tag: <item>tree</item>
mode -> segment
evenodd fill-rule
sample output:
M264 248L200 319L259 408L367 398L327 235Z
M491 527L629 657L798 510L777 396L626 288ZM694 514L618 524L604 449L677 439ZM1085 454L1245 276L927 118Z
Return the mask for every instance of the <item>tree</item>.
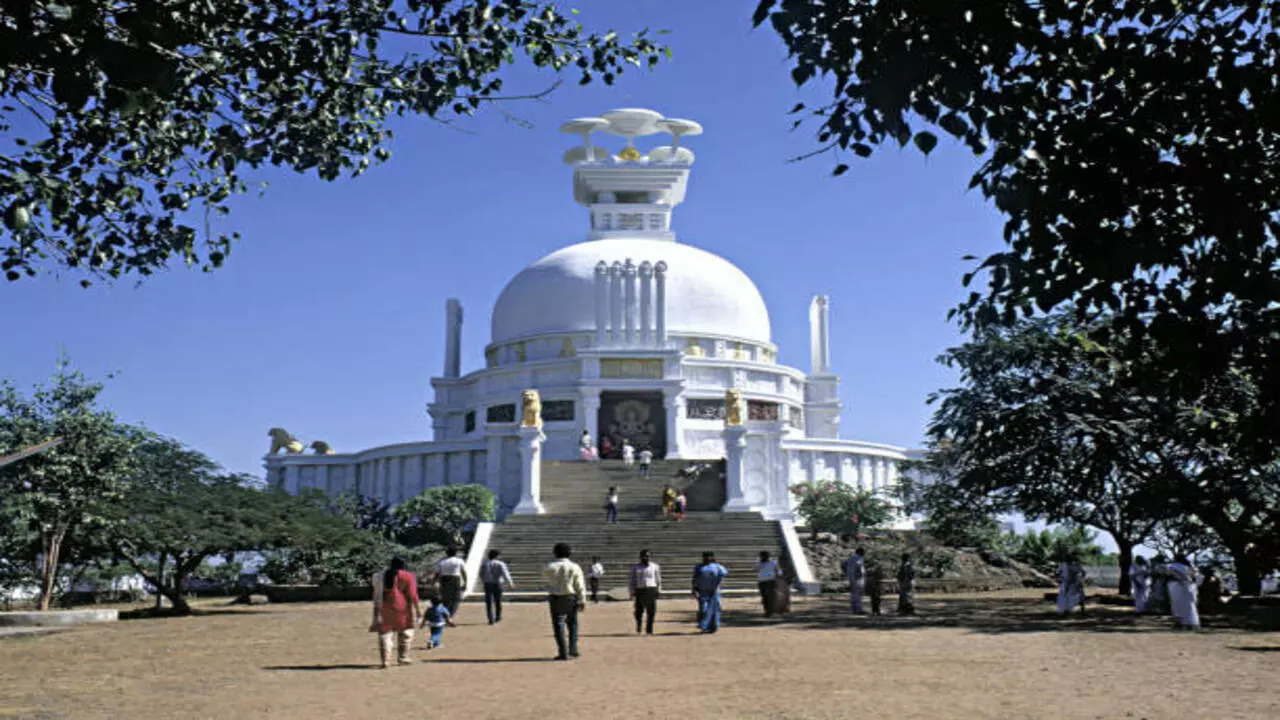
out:
M1099 528L1113 537L1120 551L1120 593L1129 593L1128 571L1134 547L1144 541L1167 511L1154 486L1154 477L1178 470L1169 460L1172 441L1166 428L1151 421L1154 400L1134 390L1103 353L1088 340L1088 330L1062 315L1023 322L1011 328L991 327L980 332L975 340L947 351L940 361L960 370L962 384L929 397L939 404L928 430L935 443L948 442L955 484L965 492L983 494L1005 501L1031 518Z
M923 516L925 526L933 537L943 544L954 547L972 547L989 550L997 546L1000 535L999 515L1011 509L998 498L984 492L974 491L955 483L954 478L956 454L950 443L934 443L924 457L903 464L895 491L905 513Z
M59 571L65 561L64 550L110 524L106 506L120 495L123 480L131 469L134 438L115 421L113 414L97 408L97 398L104 386L89 381L64 358L60 359L50 383L37 387L29 398L19 393L9 381L0 381L0 455L54 437L64 437L63 444L0 469L0 502L12 533L24 534L32 554L26 558L39 564L35 574L40 584L39 608L46 611L58 586Z
M358 174L389 157L387 121L396 116L423 116L444 122L472 113L484 103L544 96L548 91L506 94L501 70L518 59L554 71L575 70L582 84L598 78L610 84L626 66L653 67L663 51L643 30L624 42L615 32L589 33L552 3L529 0L227 0L203 3L174 0L104 3L81 0L30 0L0 5L0 138L8 141L0 159L0 198L4 199L0 266L11 281L49 267L70 269L85 284L96 278L151 274L176 256L207 271L220 266L238 235L212 231L211 217L229 212L228 198L246 190L244 171L269 165L315 174L325 181Z
M893 508L887 501L870 491L863 491L843 483L832 481L795 484L789 489L798 498L796 512L805 518L812 533L829 532L857 537L862 530L886 523L893 517Z
M431 488L395 507L394 514L400 524L398 541L409 546L422 545L428 543L462 545L464 541L463 532L478 522L493 521L495 510L495 497L491 491L480 485L451 485Z
M1280 295L1280 232L1280 96L1273 85L1280 59L1280 7L1269 0L1152 0L1145 2L986 0L890 3L869 0L760 0L753 19L758 26L767 19L789 49L796 84L830 78L831 98L807 114L818 119L821 149L847 150L862 158L889 141L931 152L941 132L963 143L982 160L971 181L1005 217L1006 250L987 257L965 283L982 273L988 281L986 294L972 293L958 310L966 325L979 328L1062 307L1072 307L1084 317L1113 312L1136 350L1147 336L1167 350L1150 382L1181 399L1197 398L1203 382L1239 362L1260 384L1267 400L1252 425L1273 454L1280 417L1280 318L1273 308Z

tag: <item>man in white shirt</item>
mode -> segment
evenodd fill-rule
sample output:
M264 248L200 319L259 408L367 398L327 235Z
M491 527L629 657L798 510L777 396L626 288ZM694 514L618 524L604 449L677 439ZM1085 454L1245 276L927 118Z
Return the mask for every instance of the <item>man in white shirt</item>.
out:
M844 569L848 581L849 579L852 610L853 614L864 614L863 605L863 596L865 589L865 570L864 551L862 547L857 547L851 557L846 561Z
M449 610L450 614L455 617L462 598L462 592L466 585L466 578L465 561L457 556L458 550L456 546L451 545L446 548L446 557L436 563L433 579L439 584L441 601Z
M639 553L639 563L631 566L628 581L629 596L634 602L634 613L637 634L641 632L642 618L647 618L644 627L646 633L652 635L656 610L656 603L659 597L661 588L661 579L660 566L656 563L651 562L650 550L646 549Z
M639 470L642 478L648 478L650 474L650 469L654 454L650 448L646 446L639 454Z
M502 620L502 595L505 588L514 588L514 583L505 562L500 559L500 551L495 549L489 551L488 558L481 566L480 573L484 588L485 605L487 618L490 626Z
M772 617L775 611L777 595L777 583L781 575L780 568L776 560L772 559L769 551L762 551L759 556L760 560L757 566L757 572L758 586L764 611L765 617Z
M582 568L571 560L571 547L566 543L557 543L554 547L555 560L544 568L542 576L549 593L548 598L554 633L558 649L556 660L566 660L578 657L578 614L585 609L585 591Z

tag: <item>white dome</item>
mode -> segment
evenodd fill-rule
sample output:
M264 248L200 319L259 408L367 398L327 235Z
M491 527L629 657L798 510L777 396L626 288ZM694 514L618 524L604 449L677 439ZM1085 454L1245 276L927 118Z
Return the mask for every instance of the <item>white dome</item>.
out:
M498 297L492 317L492 343L497 343L540 334L595 331L595 267L601 260L609 263L630 259L635 263L664 261L668 264L666 294L668 333L727 336L765 343L770 342L770 322L765 303L752 280L729 261L699 248L667 240L631 238L611 238L576 244L559 250L526 267L511 280Z

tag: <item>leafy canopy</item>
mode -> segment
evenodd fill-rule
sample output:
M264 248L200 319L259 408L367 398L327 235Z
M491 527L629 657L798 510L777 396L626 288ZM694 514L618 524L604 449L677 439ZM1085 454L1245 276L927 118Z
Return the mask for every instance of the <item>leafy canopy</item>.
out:
M1280 122L1280 97L1274 81L1280 70L1280 4L1267 0L1043 0L951 0L947 2L851 0L760 0L753 20L768 23L788 47L797 86L823 79L830 93L818 108L793 108L816 121L822 149L846 150L863 158L885 143L911 144L927 155L943 133L968 147L981 161L971 181L1005 217L1005 250L987 257L964 284L986 277L986 293L973 292L958 310L965 325L979 328L1058 308L1072 308L1085 317L1108 311L1117 317L1110 334L1096 338L1129 360L1139 357L1148 338L1166 351L1145 376L1158 391L1186 399L1197 398L1205 381L1235 366L1248 372L1266 397L1254 428L1273 452L1280 419L1280 272Z
M0 267L11 281L49 267L67 267L86 284L94 278L152 274L174 257L207 270L220 266L238 235L213 231L210 217L228 212L230 196L246 191L245 170L271 165L315 174L326 181L357 174L389 156L387 121L394 116L424 116L444 121L473 113L482 103L544 94L506 95L501 70L517 60L554 71L575 70L582 84L598 78L610 84L626 66L653 67L663 50L643 30L625 41L614 32L590 33L550 2L519 0L145 0L127 3L80 0L32 0L0 5L0 212Z
M496 503L493 493L483 485L451 485L428 489L416 496L396 506L393 513L401 524L399 535L401 542L409 546L422 545L427 543L460 545L463 540L463 532L478 522L493 521Z

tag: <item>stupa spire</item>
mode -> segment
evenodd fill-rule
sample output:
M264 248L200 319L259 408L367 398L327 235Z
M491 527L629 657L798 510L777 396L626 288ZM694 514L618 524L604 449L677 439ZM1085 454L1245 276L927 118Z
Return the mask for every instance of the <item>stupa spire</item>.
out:
M670 223L672 209L684 200L688 177L694 158L693 152L680 145L681 137L702 134L702 126L691 120L664 117L656 111L638 108L623 108L607 112L598 117L577 118L562 124L561 131L583 137L582 145L565 151L563 161L574 167L574 196L576 201L590 209L590 239L622 236L675 240ZM592 134L601 132L625 138L625 145L615 154L592 143ZM671 143L644 151L636 146L636 139L659 133L671 134Z

